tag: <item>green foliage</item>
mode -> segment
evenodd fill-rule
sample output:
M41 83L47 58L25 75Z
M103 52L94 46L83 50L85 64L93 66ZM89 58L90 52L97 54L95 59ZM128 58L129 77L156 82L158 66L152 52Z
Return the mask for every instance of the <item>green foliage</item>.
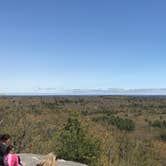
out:
M102 116L104 117L93 118L94 121L98 122L102 122L114 125L115 126L119 129L121 130L132 131L135 129L135 124L132 120L128 119L124 119L119 117L112 116L108 117L106 116Z
M166 128L166 121L164 120L154 120L156 121L152 122L151 126L152 124L152 127L165 128Z
M166 141L166 131L164 131L164 132L160 134L160 136L161 140Z
M81 125L78 119L74 117L75 118L69 118L67 123L63 131L60 133L59 138L58 140L59 144L57 148L57 153L59 157L67 160L71 160L76 161L87 164L90 166L98 166L99 164L101 150L100 149L100 143L97 139L88 137L86 136L85 132L81 126Z

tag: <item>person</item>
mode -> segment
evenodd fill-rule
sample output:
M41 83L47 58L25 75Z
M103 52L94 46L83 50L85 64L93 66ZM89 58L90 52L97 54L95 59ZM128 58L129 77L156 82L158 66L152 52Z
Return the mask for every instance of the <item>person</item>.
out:
M56 157L53 153L49 153L40 163L35 166L56 166Z
M10 142L11 136L9 134L5 134L1 136L0 139L0 166L4 166L3 159L5 153L8 145Z
M14 155L14 146L13 145L9 145L7 148L3 158L4 166L19 166L19 162L18 157L17 155Z

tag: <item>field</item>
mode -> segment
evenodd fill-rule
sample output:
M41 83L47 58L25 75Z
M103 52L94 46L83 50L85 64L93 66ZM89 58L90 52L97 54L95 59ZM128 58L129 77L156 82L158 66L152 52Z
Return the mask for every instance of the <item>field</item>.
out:
M56 148L58 144L56 140L56 135L63 130L68 120L73 114L77 114L78 119L86 132L88 136L97 138L101 143L100 165L115 165L119 166L126 165L134 165L132 160L138 160L142 164L135 163L135 165L143 166L154 165L166 165L166 128L165 124L166 116L166 97L158 96L58 96L52 96L32 97L28 96L20 97L2 96L0 99L0 122L1 126L0 130L0 134L4 133L8 133L12 135L14 144L16 148L16 152L20 152L44 154L54 151L56 153ZM132 147L135 145L139 145L136 151L140 151L140 154L133 155L133 159L131 159L129 153L134 154ZM141 156L142 152L143 148L149 156L145 159ZM124 150L129 149L127 152Z

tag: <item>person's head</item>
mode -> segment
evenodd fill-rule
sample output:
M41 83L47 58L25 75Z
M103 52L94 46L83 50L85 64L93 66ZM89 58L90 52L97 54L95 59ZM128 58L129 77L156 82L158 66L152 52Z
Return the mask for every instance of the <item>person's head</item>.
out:
M1 142L7 145L10 143L11 136L9 134L5 134L0 137L0 142Z
M56 166L56 156L52 153L51 153L46 156L45 157L39 164L36 165L39 166Z
M13 145L9 145L6 150L5 154L10 154L8 153L13 154L14 152L14 146Z

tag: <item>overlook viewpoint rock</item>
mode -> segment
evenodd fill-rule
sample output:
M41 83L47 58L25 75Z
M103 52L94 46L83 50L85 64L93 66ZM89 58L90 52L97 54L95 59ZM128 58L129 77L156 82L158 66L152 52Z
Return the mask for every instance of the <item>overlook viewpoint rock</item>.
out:
M25 153L23 154L18 154L20 157L23 164L23 166L36 166L37 163L39 163L40 159L41 161L44 156L35 154L31 154ZM57 161L57 166L87 166L87 165L74 162L70 161L60 160Z

